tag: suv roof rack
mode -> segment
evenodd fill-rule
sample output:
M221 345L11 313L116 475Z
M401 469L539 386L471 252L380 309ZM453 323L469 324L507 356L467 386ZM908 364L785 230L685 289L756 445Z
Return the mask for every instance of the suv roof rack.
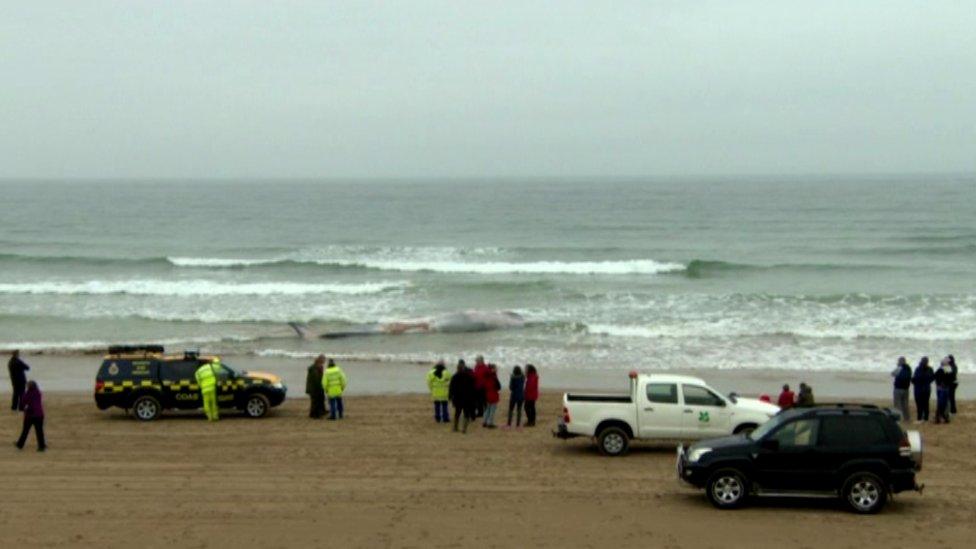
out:
M164 353L164 347L160 345L116 345L108 347L108 354L112 355L133 354L160 354Z

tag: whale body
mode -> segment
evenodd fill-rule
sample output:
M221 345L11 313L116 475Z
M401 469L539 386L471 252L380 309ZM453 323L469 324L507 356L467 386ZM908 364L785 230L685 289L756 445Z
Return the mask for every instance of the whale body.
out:
M376 335L398 335L412 333L470 333L523 327L525 323L524 317L512 311L465 311L440 315L426 319L418 319L381 323L370 323L351 326L338 331L333 331L317 334L312 333L306 326L293 322L289 324L300 337L308 339L317 338L327 339Z

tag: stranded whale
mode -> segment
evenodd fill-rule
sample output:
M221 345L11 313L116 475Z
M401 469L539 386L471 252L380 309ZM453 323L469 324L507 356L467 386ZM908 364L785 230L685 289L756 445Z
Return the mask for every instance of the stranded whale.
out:
M351 326L338 331L333 331L317 334L310 331L307 326L293 322L288 324L302 337L307 339L318 338L325 339L377 335L397 335L409 333L460 333L481 332L501 329L518 328L525 326L525 320L520 314L509 311L466 311L435 316L428 319L418 319L380 323L370 323Z

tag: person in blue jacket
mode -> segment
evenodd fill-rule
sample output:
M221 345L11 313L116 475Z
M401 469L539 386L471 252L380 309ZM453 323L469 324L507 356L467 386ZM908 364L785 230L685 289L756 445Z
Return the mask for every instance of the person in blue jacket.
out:
M893 404L895 409L900 412L903 419L906 423L910 422L909 407L909 398L908 391L911 386L912 372L904 356L898 358L897 366L890 375L894 378L893 399Z

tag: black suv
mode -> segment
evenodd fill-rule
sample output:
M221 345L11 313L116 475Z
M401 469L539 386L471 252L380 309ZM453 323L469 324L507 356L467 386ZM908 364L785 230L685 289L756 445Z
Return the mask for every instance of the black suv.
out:
M718 508L727 509L741 507L749 496L810 497L841 497L854 512L875 513L882 508L890 494L910 490L921 490L914 477L922 464L921 437L916 431L904 432L898 423L899 416L892 411L868 405L832 404L790 409L782 412L749 434L699 441L689 447L678 446L677 469L679 479L705 490L710 501Z
M216 358L189 352L178 355L165 355L162 346L117 346L110 348L97 374L94 394L97 407L104 410L114 406L134 411L137 418L146 421L156 419L164 409L194 410L202 408L202 401L195 375L196 369ZM219 408L237 408L250 417L263 417L272 406L278 406L284 401L287 389L278 376L257 372L237 372L223 364L218 374L217 397Z

